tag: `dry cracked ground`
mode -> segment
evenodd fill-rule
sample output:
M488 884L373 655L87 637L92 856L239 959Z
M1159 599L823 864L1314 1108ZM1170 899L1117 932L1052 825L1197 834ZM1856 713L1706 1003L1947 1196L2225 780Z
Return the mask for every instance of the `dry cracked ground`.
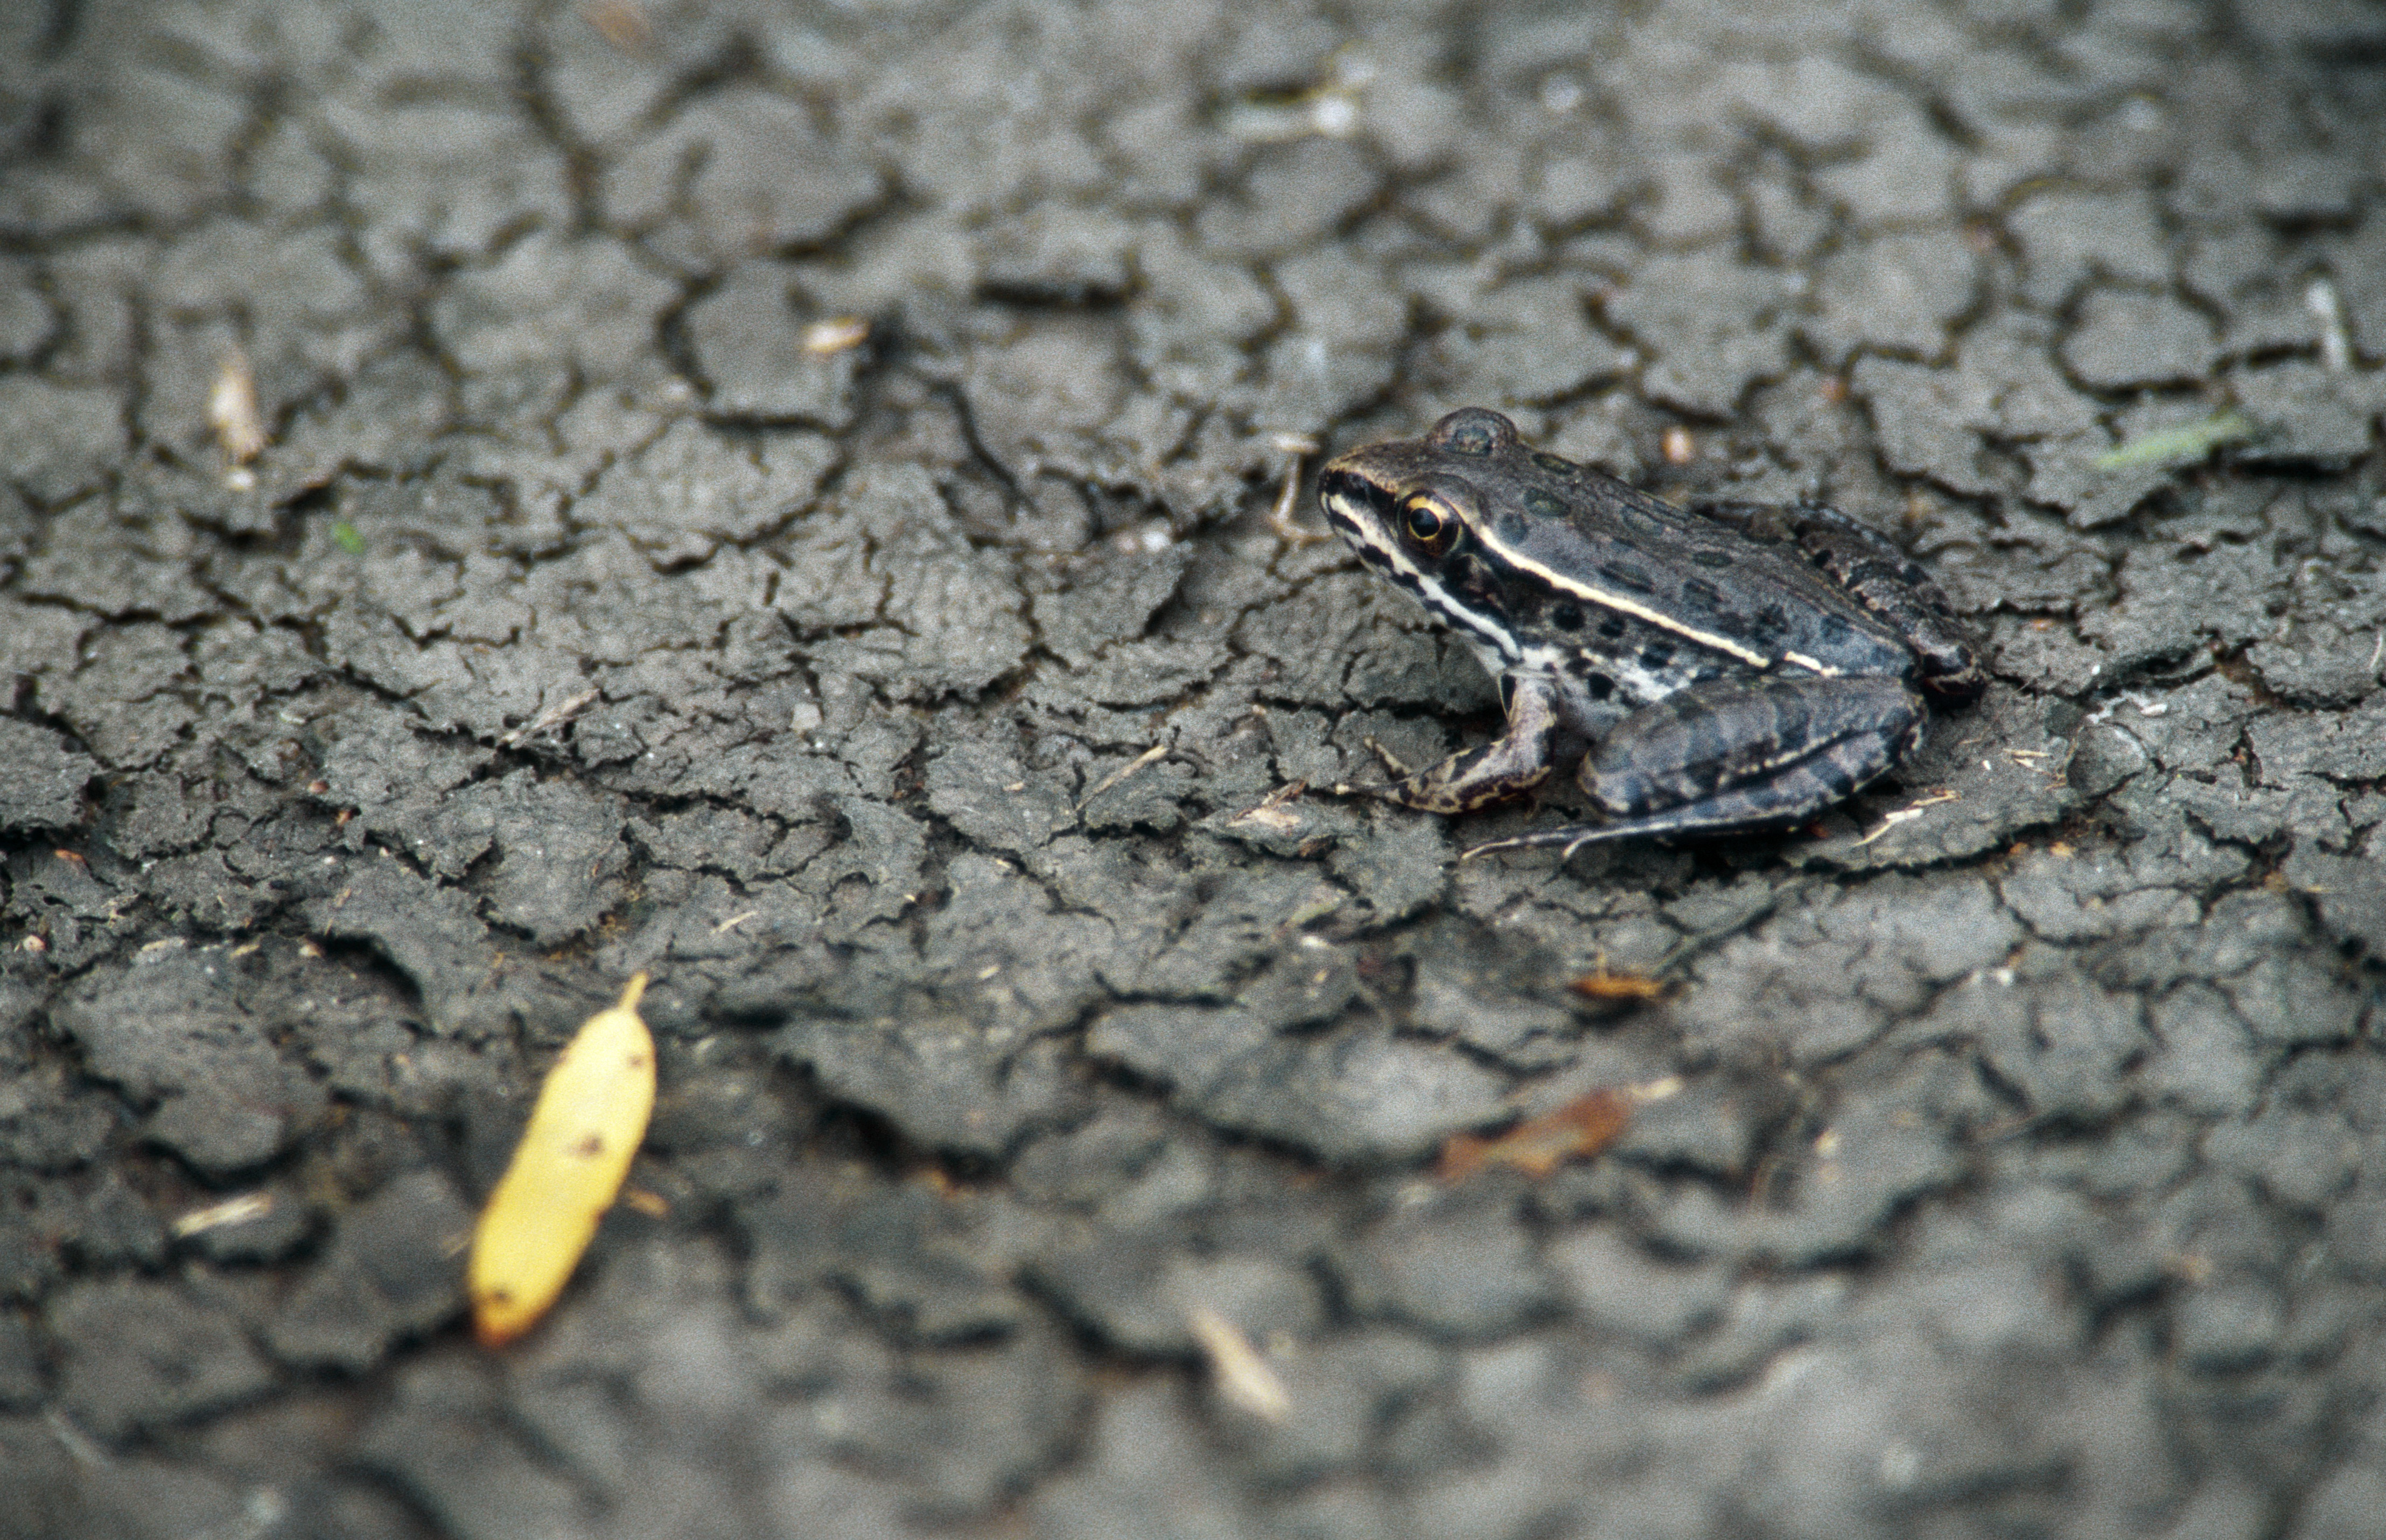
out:
M2386 12L2287 0L1572 6L498 4L48 0L0 19L0 1530L12 1536L547 1536L2356 1537L2386 1513ZM1988 636L1994 684L1892 782L1792 835L1454 860L1561 808L1438 819L1310 791L1363 772L1366 734L1416 756L1488 732L1492 695L1468 657L1340 550L1269 518L1300 434L1338 447L1496 404L1538 441L1676 496L1827 497L1911 545ZM560 1041L643 969L663 1090L634 1188L547 1325L495 1356L463 1333L457 1246ZM1440 1143L1604 1087L1643 1098L1616 1147L1548 1175L1435 1176ZM1282 1384L1282 1416L1217 1375L1187 1322L1206 1309L1243 1334ZM1634 1009L1568 990L1601 967L1671 986ZM263 448L235 455L247 378Z

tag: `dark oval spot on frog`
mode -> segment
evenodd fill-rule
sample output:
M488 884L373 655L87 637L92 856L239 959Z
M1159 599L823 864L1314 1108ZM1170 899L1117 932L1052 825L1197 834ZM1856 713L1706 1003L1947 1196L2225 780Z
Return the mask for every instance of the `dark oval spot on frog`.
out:
M1710 612L1719 609L1722 600L1721 591L1712 583L1695 577L1683 579L1679 588L1681 598Z
M1549 520L1563 519L1566 511L1564 503L1553 495L1538 489L1529 489L1524 493L1523 500L1527 511L1535 517Z
M1750 623L1750 630L1761 640L1769 640L1779 637L1788 628L1789 622L1785 609L1777 604L1768 604L1756 612Z
M1610 640L1619 639L1625 635L1628 628L1626 621L1620 616L1609 615L1598 628L1601 637Z
M1635 567L1620 564L1604 564L1599 569L1601 574L1619 586L1637 593L1649 594L1654 591L1653 582L1645 571Z
M1850 634L1852 628L1851 622L1843 616L1827 613L1822 618L1818 625L1819 633L1826 642L1836 643L1842 641Z
M1586 694L1594 701L1605 701L1613 695L1614 688L1614 681L1607 675L1596 672L1589 672L1582 675L1581 682Z
M1550 623L1559 630L1570 632L1579 631L1584 622L1584 617L1579 607L1572 603L1560 603L1552 607L1549 616Z
M1711 569L1724 569L1733 565L1732 558L1725 552L1704 549L1692 552L1690 559L1698 565Z
M1495 537L1503 543L1512 545L1520 545L1529 538L1530 525L1522 514L1512 508L1503 508L1494 517L1493 531Z
M1535 451L1531 457L1534 464L1542 470L1560 476L1572 476L1577 469L1573 463L1545 451Z
M1666 667L1673 661L1675 651L1673 645L1667 642L1658 641L1648 645L1640 653L1640 662L1644 667L1653 670L1661 670Z

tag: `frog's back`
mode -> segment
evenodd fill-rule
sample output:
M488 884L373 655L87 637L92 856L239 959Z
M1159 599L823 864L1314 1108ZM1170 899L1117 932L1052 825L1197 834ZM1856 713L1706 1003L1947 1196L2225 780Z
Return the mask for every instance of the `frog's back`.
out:
M1488 551L1518 571L1603 611L1664 630L1754 671L1784 665L1823 674L1908 677L1915 668L1911 651L1891 629L1790 545L1669 504L1601 471L1514 444L1469 477L1484 514Z

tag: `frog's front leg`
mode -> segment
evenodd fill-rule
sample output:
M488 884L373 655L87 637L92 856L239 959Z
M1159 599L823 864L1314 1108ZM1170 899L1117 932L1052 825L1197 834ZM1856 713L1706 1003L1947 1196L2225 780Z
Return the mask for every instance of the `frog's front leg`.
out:
M1549 777L1561 723L1556 687L1547 677L1536 675L1502 674L1500 682L1508 724L1501 737L1482 747L1463 751L1424 770L1412 770L1370 738L1369 745L1395 778L1390 784L1373 786L1337 785L1337 794L1373 794L1418 809L1445 814L1463 812L1531 790Z
M1769 678L1752 682L1721 681L1682 691L1627 717L1583 760L1579 780L1609 820L1599 824L1544 831L1485 845L1469 852L1557 845L1571 852L1584 844L1640 835L1687 834L1793 825L1849 795L1913 750L1928 718L1921 697L1907 684L1895 679Z

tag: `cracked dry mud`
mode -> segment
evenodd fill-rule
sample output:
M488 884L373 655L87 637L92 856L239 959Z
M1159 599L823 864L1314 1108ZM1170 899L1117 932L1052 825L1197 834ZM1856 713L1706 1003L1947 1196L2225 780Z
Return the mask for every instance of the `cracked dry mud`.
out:
M2350 1540L2386 1513L2386 689L2384 19L2353 2L1503 7L497 4L63 0L0 19L0 1536L2072 1536ZM1363 771L1366 734L1416 758L1488 732L1491 693L1469 658L1333 545L1283 538L1267 518L1296 433L1336 449L1473 402L1509 409L1532 439L1677 495L1830 499L1909 543L1990 635L1994 685L1892 781L1793 836L1453 862L1557 808L1463 820L1280 792ZM634 1188L547 1325L496 1357L462 1333L458 1239L563 1036L643 968L663 1092ZM1550 1175L1432 1179L1440 1141L1603 1087L1662 1084L1614 1151ZM1189 1322L1206 1308L1270 1356L1290 1411L1270 1422L1221 1393ZM235 469L209 419L236 352L269 443ZM1675 981L1665 999L1602 1015L1564 987L1599 966ZM2108 455L2237 413L2216 455Z

